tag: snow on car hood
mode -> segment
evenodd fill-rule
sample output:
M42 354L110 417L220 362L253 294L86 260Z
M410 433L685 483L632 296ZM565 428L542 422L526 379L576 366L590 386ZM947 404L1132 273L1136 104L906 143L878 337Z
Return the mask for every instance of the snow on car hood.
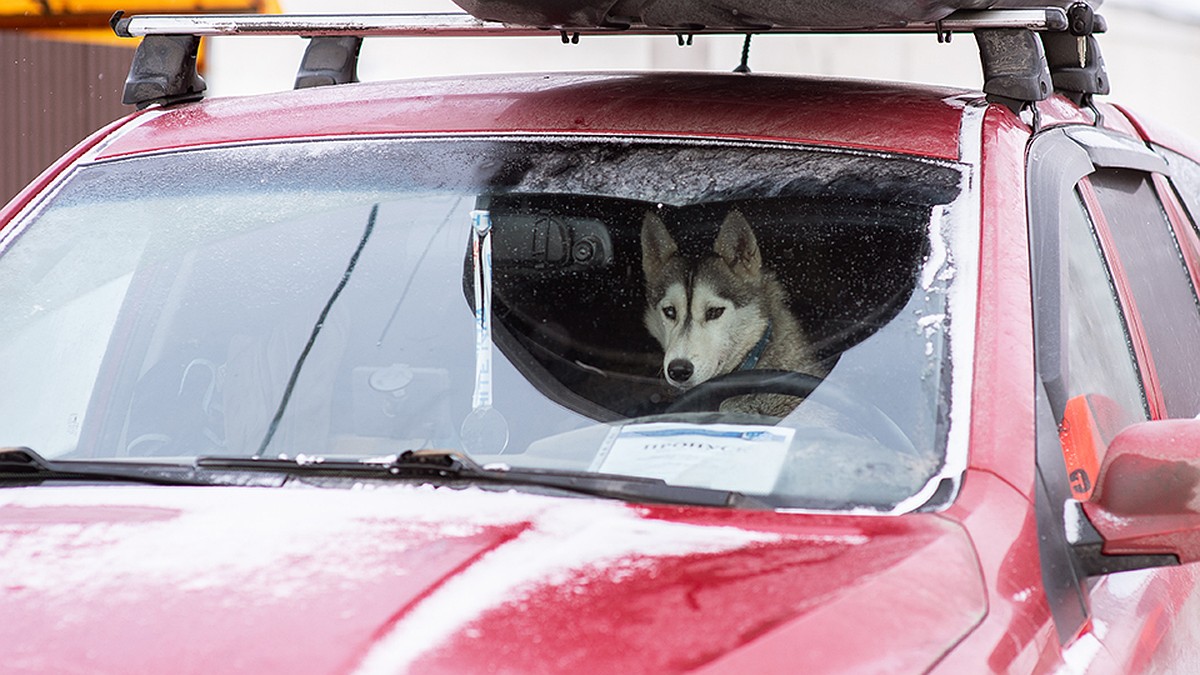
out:
M0 623L9 628L4 666L8 672L551 672L596 668L625 672L665 672L700 669L792 670L807 657L823 667L881 667L914 670L931 664L976 624L984 614L984 594L971 547L958 526L934 514L878 519L671 507L632 507L615 502L465 490L389 486L376 489L113 487L43 487L0 490Z

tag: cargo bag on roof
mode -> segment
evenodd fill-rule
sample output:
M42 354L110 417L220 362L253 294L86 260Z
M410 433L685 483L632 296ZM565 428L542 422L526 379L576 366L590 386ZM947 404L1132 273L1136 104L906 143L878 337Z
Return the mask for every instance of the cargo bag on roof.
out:
M639 26L685 30L720 29L748 30L777 29L861 29L898 27L911 23L931 23L944 19L956 10L1019 9L1053 6L1066 9L1076 0L846 0L830 2L825 0L453 0L456 4L479 19L524 25L561 28L632 27ZM1100 0L1089 1L1093 8L1100 6Z

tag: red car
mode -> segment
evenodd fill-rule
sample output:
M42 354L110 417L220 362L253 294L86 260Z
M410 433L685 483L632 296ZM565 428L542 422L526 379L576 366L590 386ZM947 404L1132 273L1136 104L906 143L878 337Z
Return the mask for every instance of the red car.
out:
M362 33L637 32L693 34L813 28L812 3L769 3L780 15L732 14L560 12L530 3L463 3L476 17L120 18L117 32L145 36L125 93L138 111L89 137L0 212L0 621L7 629L3 672L710 672L1186 672L1197 664L1200 448L1200 149L1097 97L1109 89L1093 36L1104 24L1086 5L962 13L937 3L897 20L886 5L835 26L976 33L984 66L985 91L738 73L544 74L352 83ZM207 101L193 67L200 34L277 31L314 35L294 92Z

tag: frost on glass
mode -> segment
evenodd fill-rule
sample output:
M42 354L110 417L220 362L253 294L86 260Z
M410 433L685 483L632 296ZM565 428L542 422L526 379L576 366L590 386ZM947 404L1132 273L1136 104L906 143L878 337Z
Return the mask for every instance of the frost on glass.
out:
M294 143L184 152L84 166L4 244L0 272L0 445L25 445L59 459L190 461L198 455L375 458L427 447L472 452L480 463L577 471L604 471L606 455L623 471L700 487L746 489L774 507L889 510L924 488L943 466L951 373L949 292L959 283L952 254L962 169L952 164L875 154L762 144L579 138L495 140L465 138ZM711 253L720 224L734 211L752 226L764 266L774 273L825 376L820 386L783 419L718 408L681 414L670 407L680 393L663 376L663 350L647 330L641 234L648 213L665 223L684 257ZM672 456L642 454L630 430L667 428L677 441L702 432L777 429L775 445L746 441L725 451L675 445ZM480 349L475 280L486 267L491 285L490 425L465 424L477 406ZM472 212L489 214L489 266L472 254Z

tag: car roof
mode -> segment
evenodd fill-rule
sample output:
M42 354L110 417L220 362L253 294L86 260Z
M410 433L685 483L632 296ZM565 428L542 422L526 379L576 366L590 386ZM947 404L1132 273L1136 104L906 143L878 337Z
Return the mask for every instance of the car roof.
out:
M963 109L983 94L958 89L865 81L716 73L535 73L438 78L331 86L244 97L218 98L145 111L95 155L98 160L171 149L320 136L464 133L568 133L706 137L797 142L900 153L950 160L959 159L959 129Z

